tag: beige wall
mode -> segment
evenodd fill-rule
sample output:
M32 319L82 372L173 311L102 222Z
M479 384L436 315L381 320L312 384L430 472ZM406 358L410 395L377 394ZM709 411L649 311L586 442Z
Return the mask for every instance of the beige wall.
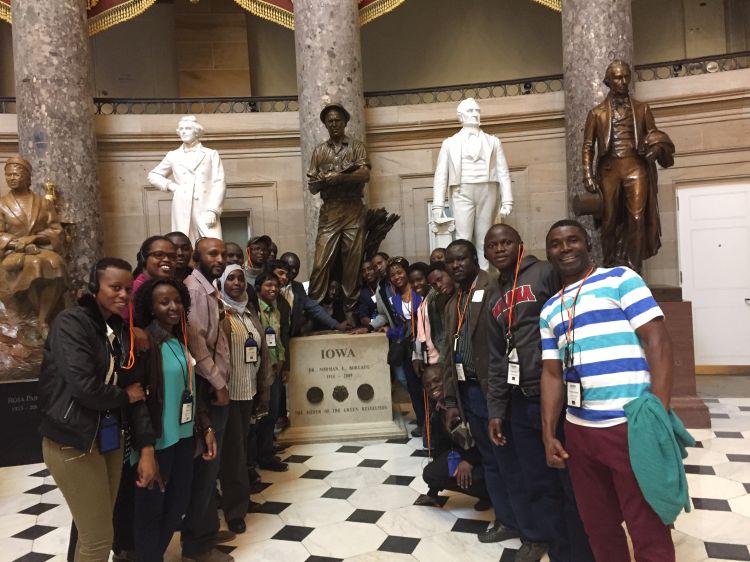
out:
M645 274L650 283L679 284L676 225L675 192L681 185L727 179L750 180L750 69L717 74L639 83L636 94L653 106L658 126L670 134L677 148L674 167L659 173L659 196L663 229L662 252L646 263ZM297 251L303 260L303 278L310 264L304 252L305 233L297 113L290 112L200 116L207 130L206 145L221 151L229 187L228 211L246 213L253 233L266 232L277 240L280 250ZM402 217L382 246L385 251L425 260L428 251L427 204L431 197L432 176L440 142L456 130L454 103L370 109L367 113L367 142L372 164L372 178L368 188L371 206L383 206ZM532 253L543 257L544 236L551 222L566 215L563 95L559 93L481 101L484 129L501 137L514 183L515 207L509 223L518 228ZM168 229L169 200L160 193L147 190L146 174L168 150L177 146L174 131L176 116L101 116L96 119L106 251L132 260L141 241L148 235ZM0 158L16 151L15 115L0 115Z
M253 15L247 14L247 29L249 65L253 88L253 95L259 96L292 95L297 95L294 37L293 31Z
M251 90L248 56L248 44L245 12L232 0L204 0L194 4L186 0L176 0L174 4L176 32L176 46L179 77L180 97L222 96L250 96Z
M11 26L4 21L0 21L0 96L4 97L6 96L10 97L15 95L15 87L13 69L13 55Z

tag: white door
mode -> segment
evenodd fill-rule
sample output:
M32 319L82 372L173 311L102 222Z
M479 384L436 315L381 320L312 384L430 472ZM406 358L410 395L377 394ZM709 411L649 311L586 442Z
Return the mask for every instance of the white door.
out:
M695 348L695 361L697 365L750 365L750 183L740 183L682 187L678 189L678 224L679 258L682 277L683 299L692 301Z

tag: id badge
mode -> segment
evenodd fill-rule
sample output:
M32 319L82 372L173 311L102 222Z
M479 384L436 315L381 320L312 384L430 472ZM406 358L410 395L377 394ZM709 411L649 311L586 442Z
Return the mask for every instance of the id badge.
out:
M245 349L245 364L252 363L257 363L257 353L258 349L257 346L246 346Z
M429 364L428 355L428 351L426 347L426 343L425 342L425 347L422 351L422 360L425 365L427 365Z
M377 300L376 295L372 295L371 298L372 302L375 303L376 303Z
M276 334L274 333L266 333L265 336L266 341L266 345L269 347L276 347Z
M193 396L188 391L184 391L182 398L181 407L180 424L185 424L191 422L193 419Z
M567 392L567 405L571 407L581 407L581 383L577 382L566 382Z
M508 369L507 380L508 384L516 386L520 385L520 366L517 351L514 347L508 355Z
M455 364L457 376L457 380L462 382L466 381L465 373L463 364L459 362Z

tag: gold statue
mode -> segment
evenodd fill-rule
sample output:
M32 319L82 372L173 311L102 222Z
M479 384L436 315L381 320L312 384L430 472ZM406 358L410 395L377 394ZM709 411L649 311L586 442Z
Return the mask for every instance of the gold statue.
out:
M63 259L60 254L63 245L64 233L51 200L37 195L30 190L32 168L28 161L19 157L10 157L5 164L5 180L11 191L0 198L0 295L8 306L22 311L31 305L37 318L39 331L46 338L50 317L67 287L67 275Z

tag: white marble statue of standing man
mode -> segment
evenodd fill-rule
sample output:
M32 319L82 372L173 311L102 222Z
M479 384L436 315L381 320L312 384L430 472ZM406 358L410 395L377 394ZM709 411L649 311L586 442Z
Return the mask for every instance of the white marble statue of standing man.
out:
M169 191L173 193L171 213L171 230L185 233L194 242L201 237L222 238L220 218L222 211L226 188L223 166L218 151L202 146L200 140L205 130L194 116L184 116L180 120L176 131L183 143L180 147L167 153L165 157L148 175L148 183L163 191Z
M459 103L457 111L459 121L462 125L461 131L443 141L439 154L434 175L432 211L433 220L443 219L447 192L450 187L450 203L455 221L456 238L472 241L477 248L480 266L486 270L490 266L484 255L483 242L486 233L495 222L500 222L497 209L499 204L499 217L510 215L513 205L513 197L508 166L499 139L480 130L480 109L474 98L468 98Z

